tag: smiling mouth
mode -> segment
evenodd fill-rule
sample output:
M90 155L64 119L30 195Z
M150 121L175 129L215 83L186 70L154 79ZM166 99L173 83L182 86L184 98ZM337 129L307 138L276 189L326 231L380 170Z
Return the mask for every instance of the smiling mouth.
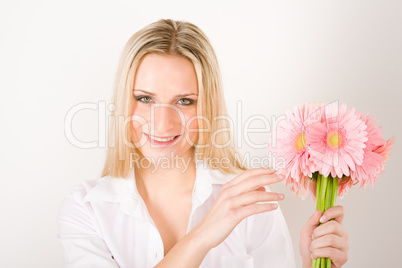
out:
M160 143L166 143L176 140L180 135L168 137L162 137L164 138L160 137L152 136L146 133L143 134L146 134L151 140L156 141Z

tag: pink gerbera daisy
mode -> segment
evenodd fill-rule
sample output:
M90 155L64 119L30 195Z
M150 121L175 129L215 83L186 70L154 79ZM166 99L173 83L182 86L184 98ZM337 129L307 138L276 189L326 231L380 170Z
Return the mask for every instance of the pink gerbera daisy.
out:
M374 180L377 175L377 171L381 165L384 159L382 155L375 152L373 150L385 144L385 141L382 137L383 133L380 131L380 127L376 127L377 122L374 124L374 116L370 117L369 114L365 115L359 112L360 119L366 124L367 128L367 136L368 140L365 142L366 146L363 150L364 150L364 156L363 161L361 165L357 165L355 171L351 170L351 180L356 181L362 182L358 189L359 189L364 185L364 189L370 180L373 186L374 184Z
M395 136L384 142L386 143L382 145L375 149L374 150L373 152L380 154L382 157L383 155L383 161L381 165L379 167L377 171L378 175L381 175L384 171L385 166L389 157L390 157L390 153L395 143Z
M349 190L352 186L357 184L359 182L357 181L352 180L350 176L343 176L342 178L338 180L338 198L339 196L342 200L344 196Z
M347 110L345 102L338 109L338 103L332 103L323 107L324 118L324 122L317 122L310 125L307 129L307 138L308 150L315 165L319 172L326 177L330 174L334 177L342 178L343 175L350 176L350 169L356 171L356 165L361 165L363 162L363 149L367 140L367 133L364 129L368 128L355 112L354 109Z
M306 125L317 121L321 122L321 116L316 114L315 111L323 104L307 103L302 106L299 105L294 107L293 113L287 112L287 118L279 122L278 125L276 139L277 140L276 147L269 149L277 154L275 158L284 160L285 166L281 172L285 177L284 183L290 186L291 191L299 196L299 194L303 193L303 200L309 192L303 191L309 189L310 177L312 177L312 172L316 171L314 164L311 160L307 151L306 140Z
M382 145L373 150L371 153L377 155L381 156L381 161L376 165L375 170L373 175L369 177L369 180L367 180L363 181L359 188L359 190L362 186L364 189L367 185L370 180L370 182L373 188L375 180L375 179L379 179L379 177L384 171L385 166L395 142L395 137L393 137L388 140Z

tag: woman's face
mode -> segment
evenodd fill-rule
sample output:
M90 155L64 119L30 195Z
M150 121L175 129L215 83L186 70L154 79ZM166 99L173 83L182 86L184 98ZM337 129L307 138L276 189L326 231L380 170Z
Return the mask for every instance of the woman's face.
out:
M149 157L157 161L160 157L172 160L172 156L180 156L187 157L191 155L192 151L192 145L198 140L198 131L197 110L198 88L197 77L192 62L182 57L156 54L148 54L142 60L137 70L133 87L134 105L132 117L132 126L135 145L145 157Z

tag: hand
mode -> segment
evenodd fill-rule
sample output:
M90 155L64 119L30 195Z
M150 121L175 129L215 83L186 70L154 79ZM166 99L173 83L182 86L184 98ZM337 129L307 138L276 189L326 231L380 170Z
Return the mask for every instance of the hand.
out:
M342 267L347 262L349 246L348 241L348 233L342 228L342 223L344 216L344 206L335 206L326 210L323 215L325 218L320 226L318 226L322 214L321 210L316 210L315 212L300 232L300 240L299 247L303 263L303 267L312 267L312 259L320 257L326 257L331 259L331 267L336 268ZM335 219L330 221L329 219Z
M275 171L267 168L258 168L256 169L248 169L238 176L223 185L219 194L205 218L196 226L197 232L202 238L203 242L208 249L212 249L224 241L238 224L245 218L251 215L270 211L275 209L272 203L267 203L255 204L261 202L284 200L284 195L281 199L277 193L271 192L267 192L263 186L275 183L283 180L283 178L279 178Z

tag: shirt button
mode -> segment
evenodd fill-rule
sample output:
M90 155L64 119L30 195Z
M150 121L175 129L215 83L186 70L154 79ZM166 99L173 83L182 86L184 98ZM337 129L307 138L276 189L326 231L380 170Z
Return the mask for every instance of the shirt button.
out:
M158 257L157 251L155 254L155 259L159 258Z

